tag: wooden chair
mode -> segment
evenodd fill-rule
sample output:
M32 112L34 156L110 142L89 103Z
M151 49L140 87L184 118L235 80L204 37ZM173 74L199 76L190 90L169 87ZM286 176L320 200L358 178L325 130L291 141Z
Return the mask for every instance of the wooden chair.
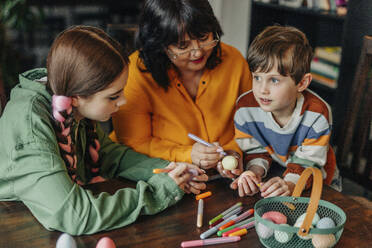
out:
M345 117L343 121L337 144L337 151L336 155L338 165L343 176L363 186L367 189L372 190L372 125L371 121L372 111L372 36L364 36L361 53L352 85L352 89L347 108ZM339 102L344 99L338 99Z

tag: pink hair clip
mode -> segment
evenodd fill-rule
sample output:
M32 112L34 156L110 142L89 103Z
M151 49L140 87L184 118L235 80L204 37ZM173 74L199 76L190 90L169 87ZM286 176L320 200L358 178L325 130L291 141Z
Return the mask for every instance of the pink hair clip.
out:
M68 97L60 95L53 95L52 98L53 115L55 119L61 122L63 122L65 119L59 112L66 110L68 114L70 114L72 110L72 106L71 105L72 101L71 97Z

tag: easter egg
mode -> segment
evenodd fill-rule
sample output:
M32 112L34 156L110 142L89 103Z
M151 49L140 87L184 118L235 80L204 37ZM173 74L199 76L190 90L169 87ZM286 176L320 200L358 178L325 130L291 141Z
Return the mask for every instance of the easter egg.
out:
M262 218L270 220L276 224L283 224L287 223L287 217L283 214L277 211L267 211L269 212L265 212L262 216Z
M256 231L259 237L263 239L265 239L269 238L274 234L274 230L268 227L261 223L258 223L256 227Z
M225 156L222 160L222 165L225 170L231 170L235 169L238 165L238 161L237 160L234 156L228 155L229 156Z
M58 239L56 244L56 248L77 248L77 245L73 237L66 233L63 233Z
M312 235L309 234L305 236L301 236L297 233L296 233L298 237L304 240L308 240L312 238ZM298 222L298 219L294 225L296 227L301 228L301 227L303 223L304 219L300 220ZM312 224L310 227L311 228L313 228Z
M104 238L101 238L98 242L96 246L96 248L116 248L116 246L112 239L111 239L107 237L102 237Z
M316 226L316 225L320 219L319 215L316 213L315 213L312 221L312 225L315 226ZM297 218L296 222L301 222L302 224L306 216L306 213L303 214Z
M325 235L319 234L313 234L312 241L313 246L316 248L326 248L334 246L336 242L335 236L332 234Z
M321 219L317 222L316 228L325 229L332 228L336 226L334 221L330 218L329 217L325 217Z
M270 220L276 224L285 224L287 221L287 217L283 214L277 211L268 211L263 214L262 217L264 219ZM256 226L256 231L259 237L263 238L264 239L270 238L274 233L274 230L268 227L261 223L258 223L257 228Z
M293 233L283 231L275 230L274 232L274 236L277 241L281 243L286 243L293 237ZM289 226L288 224L287 224L282 224L280 225Z

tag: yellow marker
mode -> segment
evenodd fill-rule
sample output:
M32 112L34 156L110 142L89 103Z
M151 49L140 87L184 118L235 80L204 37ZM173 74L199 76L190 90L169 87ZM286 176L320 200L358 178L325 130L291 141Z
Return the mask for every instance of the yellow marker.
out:
M211 191L207 191L207 192L200 194L196 195L196 200L198 200L208 197L212 195L212 192Z
M157 169L153 169L153 173L156 174L163 173L167 173L171 171L171 169L167 169L163 168L164 169L159 168Z
M228 236L230 237L233 236L242 236L246 234L247 234L247 229L245 228L242 229L237 231L229 234Z

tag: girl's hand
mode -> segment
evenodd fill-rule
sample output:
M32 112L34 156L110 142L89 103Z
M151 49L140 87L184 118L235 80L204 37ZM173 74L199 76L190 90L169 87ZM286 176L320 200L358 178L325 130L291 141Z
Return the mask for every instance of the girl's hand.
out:
M197 142L193 145L191 153L191 157L193 164L197 165L201 168L204 169L208 169L216 167L218 162L223 156L221 153L224 150L220 147L218 142L212 143L216 146L209 147L204 145Z
M294 183L288 181L284 181L282 178L278 177L274 177L269 180L262 185L260 189L261 191L261 196L265 198L269 197L278 196L286 196L291 195L294 189L295 185Z
M243 171L243 161L240 155L236 152L232 150L227 150L229 151L224 151L228 154L226 155L231 155L235 157L238 161L238 165L236 169L231 170L227 170L223 168L222 163L220 160L217 164L217 169L219 173L220 173L222 177L235 178L235 177L240 175Z
M248 171L243 172L239 177L231 183L230 187L233 189L238 189L239 195L241 197L247 195L251 196L259 192L259 187L257 186L261 181L261 180L260 176L255 175L253 172L248 170Z
M206 187L205 183L208 179L208 177L205 173L205 171L194 165L188 163L176 162L178 163L172 162L165 168L172 169L168 174L176 183L181 189L187 193L199 194L202 189L203 191Z

